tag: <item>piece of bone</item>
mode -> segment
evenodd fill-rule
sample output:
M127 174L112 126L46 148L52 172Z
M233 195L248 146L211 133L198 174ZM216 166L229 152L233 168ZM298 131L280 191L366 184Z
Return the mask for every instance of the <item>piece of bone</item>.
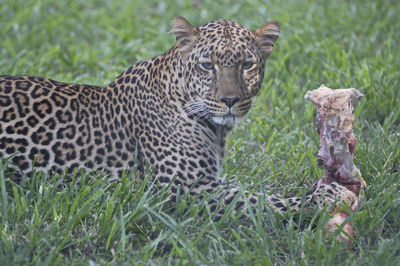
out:
M330 233L334 233L338 230L340 230L341 225L342 227L341 232L337 234L336 239L341 242L345 242L349 247L351 244L351 237L353 237L353 229L349 222L344 223L346 219L349 215L347 212L341 212L334 214L334 216L330 219L328 221L325 225L325 231Z
M312 101L315 105L317 110L316 121L317 130L320 136L320 149L318 155L319 164L325 168L325 174L322 183L331 183L335 181L352 191L358 196L361 187L365 188L366 185L359 170L354 164L355 146L358 142L353 133L354 117L354 110L358 102L364 95L354 88L333 90L323 85L316 90L306 92L305 98Z
M306 92L305 98L311 101L315 104L317 111L316 119L315 120L317 131L320 137L320 149L318 155L319 164L323 166L325 170L324 177L318 181L317 186L336 182L344 186L358 196L361 188L367 187L359 170L354 164L355 147L358 142L353 132L354 118L354 111L358 102L364 95L354 88L333 90L323 85L316 90ZM337 239L346 242L349 246L351 242L350 238L353 234L353 230L351 226L348 222L344 223L349 214L348 212L335 210L331 219L326 224L324 229L328 232L335 232L343 224L342 231L337 235ZM358 204L357 200L352 203L351 209L355 210Z

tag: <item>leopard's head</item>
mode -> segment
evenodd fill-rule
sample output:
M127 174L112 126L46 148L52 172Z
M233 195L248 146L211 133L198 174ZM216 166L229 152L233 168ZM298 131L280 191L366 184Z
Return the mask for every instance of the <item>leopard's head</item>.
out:
M173 29L176 39L176 46L181 58L181 70L184 80L185 93L188 100L184 107L187 114L210 121L216 124L232 127L236 121L248 112L251 106L251 101L260 89L263 79L266 58L271 54L273 46L280 34L280 28L277 22L268 22L254 32L237 23L225 20L211 22L199 27L195 27L182 17L176 17L173 21Z

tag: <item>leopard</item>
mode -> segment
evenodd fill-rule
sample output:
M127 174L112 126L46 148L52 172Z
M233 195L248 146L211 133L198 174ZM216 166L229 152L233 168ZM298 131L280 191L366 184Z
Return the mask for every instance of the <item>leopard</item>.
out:
M222 163L225 153L226 140L233 127L249 112L254 98L262 87L266 63L280 35L280 25L274 21L268 22L254 31L231 20L218 20L196 27L183 17L178 16L172 20L172 31L176 44L162 55L135 63L106 86L62 83L48 78L32 76L19 76L1 75L0 83L0 158L12 155L12 164L16 166L23 179L31 176L32 170L58 173L64 170L82 169L86 172L103 171L112 179L120 177L124 172L134 168L141 173L151 172L151 179L160 187L168 187L168 192L173 200L179 194L197 197L206 193L217 193L209 202L211 211L216 212L217 218L224 214L225 208L217 209L217 205L227 206L235 199L234 211L245 211L246 201L254 205L260 203L280 213L298 209L305 203L322 205L336 202L352 204L357 197L345 187L337 183L323 184L315 188L305 197L282 198L268 193L240 196L240 186L221 182Z

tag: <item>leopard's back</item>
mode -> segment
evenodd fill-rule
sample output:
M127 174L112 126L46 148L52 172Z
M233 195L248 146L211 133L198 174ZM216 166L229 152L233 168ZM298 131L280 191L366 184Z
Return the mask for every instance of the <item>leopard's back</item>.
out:
M122 149L134 149L134 143L129 143L126 139L122 140L118 134L125 134L123 127L130 126L127 122L124 126L115 117L117 112L113 106L113 92L105 88L96 86L64 83L45 78L28 76L0 76L0 159L13 155L12 163L25 173L29 173L34 165L39 170L52 170L60 171L66 168L72 169L81 168L93 170L99 168L103 165L113 169L114 171L133 166L134 161L131 155Z

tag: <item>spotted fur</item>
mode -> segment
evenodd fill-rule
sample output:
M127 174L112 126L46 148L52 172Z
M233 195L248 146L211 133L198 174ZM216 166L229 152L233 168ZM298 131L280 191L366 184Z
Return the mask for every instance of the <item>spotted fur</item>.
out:
M221 171L226 137L236 122L249 111L253 99L260 89L263 79L265 62L279 36L280 28L276 22L269 22L254 32L234 22L225 20L212 22L196 28L182 17L176 17L173 22L173 32L176 38L176 45L162 55L149 60L139 62L129 68L108 85L102 87L62 83L45 78L28 76L0 76L0 158L18 153L12 160L25 176L29 176L33 166L43 171L61 171L66 168L90 171L105 170L113 177L118 177L124 171L137 166L141 172L151 171L156 182L161 185L169 185L172 197L178 192L192 195L219 190L220 201L229 204L239 191L238 187L226 186L220 182L219 175ZM328 201L345 198L342 194L353 196L343 187L336 184L317 188L305 201L323 202L327 194L331 195ZM300 198L283 199L268 195L264 200L278 211L298 208L301 203ZM240 198L236 203L236 209L243 209L244 201ZM259 197L249 196L250 203L257 203ZM216 208L213 201L212 210Z

